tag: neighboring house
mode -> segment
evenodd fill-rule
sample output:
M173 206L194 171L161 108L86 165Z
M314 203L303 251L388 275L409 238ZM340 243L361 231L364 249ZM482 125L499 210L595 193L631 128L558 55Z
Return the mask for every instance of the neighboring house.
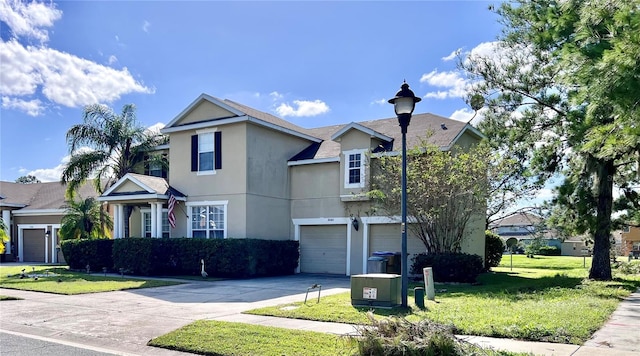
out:
M625 226L622 231L621 236L622 238L623 256L629 256L640 257L640 227Z
M499 235L502 239L507 249L511 248L519 244L526 245L530 244L535 238L541 238L544 243L549 246L555 246L562 249L562 241L553 230L549 229L545 226L544 219L537 215L524 212L520 212L498 220L491 224L490 230ZM567 248L567 254L571 254L569 250ZM564 254L564 250L561 252Z
M109 204L114 220L114 239L131 236L213 238L251 238L300 241L300 261L298 272L352 275L366 272L368 257L375 251L397 251L401 249L399 219L372 214L371 204L364 194L368 190L369 158L384 152L396 153L400 150L401 136L397 118L393 118L306 129L274 116L228 100L223 100L204 94L189 105L161 131L169 137L169 144L149 154L168 154L169 172L147 165L137 173L127 174L97 199ZM469 148L481 140L482 135L469 124L430 114L415 114L406 136L409 147L416 145L430 133L429 142L447 150L456 147ZM484 220L481 213L470 224L463 242L463 251L484 256ZM423 252L425 248L419 239L409 235L408 252L412 255ZM176 227L171 227L168 218L168 201L171 195L178 201L173 210Z
M65 197L66 186L58 182L25 184L0 181L0 210L4 221L8 229L7 233L10 237L10 241L6 244L5 254L1 255L3 261L16 261L54 263L63 263L64 259L59 250L59 238L58 234L61 220L66 208ZM91 184L86 184L81 187L78 196L85 198L98 196Z

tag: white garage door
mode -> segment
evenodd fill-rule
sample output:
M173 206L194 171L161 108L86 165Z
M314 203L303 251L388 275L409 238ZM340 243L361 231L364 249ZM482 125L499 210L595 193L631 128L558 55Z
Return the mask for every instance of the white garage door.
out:
M326 225L324 226L300 226L300 272L305 273L337 274L346 275L346 265L347 235L346 225Z
M370 227L369 250L369 257L374 252L378 251L399 252L401 251L401 232L399 224L372 224ZM408 261L411 264L411 258L416 254L425 252L425 247L421 240L412 236L409 231L407 239L407 250L409 254Z

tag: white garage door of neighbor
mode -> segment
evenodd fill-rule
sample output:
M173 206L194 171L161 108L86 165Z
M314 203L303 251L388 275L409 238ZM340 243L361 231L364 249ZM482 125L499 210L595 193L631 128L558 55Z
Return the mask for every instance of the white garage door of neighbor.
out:
M301 226L300 235L300 272L305 273L337 274L346 275L346 266L347 234L346 225L326 225L324 226Z
M374 252L378 251L397 252L401 252L401 232L399 224L372 224L370 227L369 250L369 257ZM421 240L408 234L407 241L407 249L409 256L408 262L411 263L411 257L415 254L421 253L425 251L425 247Z

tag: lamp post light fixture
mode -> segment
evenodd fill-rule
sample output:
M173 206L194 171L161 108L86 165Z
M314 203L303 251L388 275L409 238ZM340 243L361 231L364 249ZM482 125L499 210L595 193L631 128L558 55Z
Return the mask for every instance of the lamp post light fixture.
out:
M407 191L406 170L407 166L406 149L406 134L416 103L422 100L420 97L416 97L405 81L401 86L401 88L392 99L387 101L394 105L394 109L398 119L402 135L402 162L401 185L401 279L401 303L404 308L408 307L408 283L407 240Z

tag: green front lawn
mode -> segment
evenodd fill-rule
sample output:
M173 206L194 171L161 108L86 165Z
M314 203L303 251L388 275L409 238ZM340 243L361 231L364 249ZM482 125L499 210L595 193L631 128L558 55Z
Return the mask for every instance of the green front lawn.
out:
M345 350L349 350L349 339L326 333L293 330L255 325L206 320L200 320L150 341L147 345L188 352L207 355L262 355L266 356L297 355L340 355L345 354Z
M603 325L622 299L640 287L640 275L620 275L612 282L597 282L587 280L590 258L585 259L587 268L582 267L585 260L581 257L538 257L531 259L521 255L513 255L513 271L510 256L505 255L501 266L481 276L478 285L452 284L436 284L436 301L426 301L426 310L420 310L413 302L413 286L424 286L420 282L412 285L409 294L410 310L398 310L375 309L374 314L381 318L388 315L400 315L414 321L426 318L439 323L454 324L457 333L464 334L577 344L581 344ZM320 302L294 303L252 310L246 313L315 320L361 324L370 322L365 315L369 308L358 308L351 306L350 292L337 295L323 297Z
M133 289L158 287L179 284L179 282L135 278L105 276L100 273L95 273L89 274L82 272L71 271L66 267L38 266L0 266L0 288L4 288L69 295ZM26 277L21 279L22 269L25 269Z
M164 335L149 341L148 345L163 348L204 355L242 355L281 356L285 355L308 356L328 356L357 354L358 348L354 338L319 332L296 330L239 323L205 320L200 320ZM464 344L465 354L491 356L514 356L525 355L502 351L483 350L479 347L469 344Z

